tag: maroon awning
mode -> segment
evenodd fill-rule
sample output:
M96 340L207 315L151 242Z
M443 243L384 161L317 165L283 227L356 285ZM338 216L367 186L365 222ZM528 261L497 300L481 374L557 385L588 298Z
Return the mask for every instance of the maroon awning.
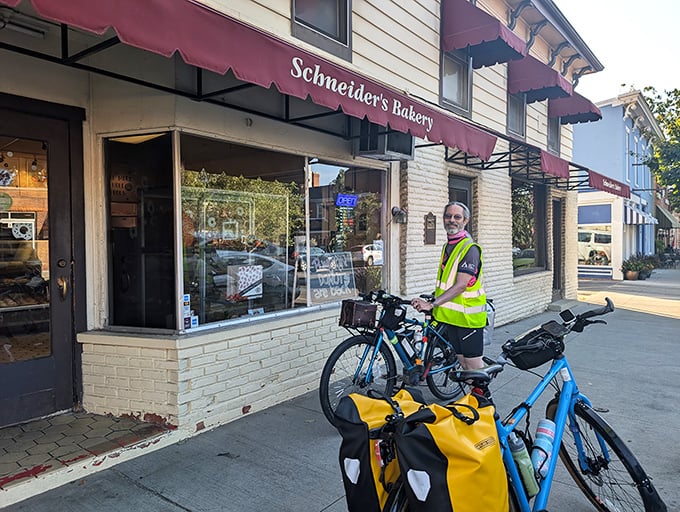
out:
M588 169L589 179L589 185L593 188L626 198L630 198L630 187L618 181Z
M309 96L314 103L334 110L340 108L345 114L359 118L367 117L371 122L438 143L442 143L486 160L490 157L496 142L496 137L472 125L420 102L370 79L202 5L188 0L29 0L42 17L102 35L111 26L121 41L129 45L169 57L178 51L186 63L221 74L231 70L238 79L267 88L274 84L281 93L304 99ZM0 4L15 6L22 0L0 0Z
M600 109L589 100L575 92L570 97L553 99L549 100L548 105L548 116L552 118L560 118L561 124L572 124L584 122L599 121L602 117Z
M508 65L508 90L511 94L526 93L526 103L571 96L573 92L572 84L557 71L530 55L526 55L523 59L510 61Z
M570 174L569 169L569 162L544 150L540 150L541 166L541 170L546 173L561 178L569 179Z
M441 29L442 47L444 51L460 50L467 49L472 59L472 65L474 69L523 58L526 54L526 43L496 18L466 0L443 0Z

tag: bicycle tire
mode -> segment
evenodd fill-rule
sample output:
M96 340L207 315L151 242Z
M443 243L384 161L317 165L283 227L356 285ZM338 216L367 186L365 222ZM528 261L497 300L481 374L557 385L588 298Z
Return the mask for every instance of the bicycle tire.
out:
M434 336L429 342L425 351L424 360L425 366L430 368L426 377L427 385L432 394L439 399L444 400L451 400L463 395L467 392L466 385L448 378L449 372L454 371L463 370L452 347L448 347ZM433 373L432 371L453 364L451 369L445 371Z
M644 511L655 512L663 512L667 509L642 467L625 443L603 419L584 402L578 401L574 406L574 416L577 424L564 429L564 437L559 452L560 458L574 481L597 510L603 512L619 511L624 512ZM574 428L578 429L587 460L596 461L598 466L591 475L580 469L578 451L574 439ZM553 421L557 410L558 398L553 398L546 407L546 416ZM605 461L596 433L607 446L610 458L609 463Z
M369 355L373 355L376 345L376 338L368 336L361 335L347 338L332 351L323 368L320 379L319 394L321 409L330 423L336 426L335 411L341 398L352 393L359 393L365 395L372 389L387 396L392 396L397 380L397 372L395 359L389 347L384 343L380 345L379 353L374 361L373 378L371 382L364 382L367 368L357 368L366 349L372 350ZM354 376L358 372L360 376L359 382L354 382ZM365 367L371 358L367 357L364 361Z
M391 490L385 503L384 512L410 512L410 508L405 490L405 486L401 477L395 484L392 490ZM520 508L509 480L508 478L509 506L509 512L520 512Z

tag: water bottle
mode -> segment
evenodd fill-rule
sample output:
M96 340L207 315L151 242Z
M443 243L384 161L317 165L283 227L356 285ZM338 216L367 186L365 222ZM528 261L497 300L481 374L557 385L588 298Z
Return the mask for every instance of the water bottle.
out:
M513 458L518 467L520 475L527 493L530 498L539 493L539 486L534 473L534 468L524 441L517 436L515 432L511 432L508 437L508 443Z
M388 334L389 331L383 330L383 335L384 339L393 345L401 360L410 360L415 353L413 349L410 345L407 340L404 340L404 336L401 336L401 341L395 333Z
M537 474L544 478L547 474L554 441L555 423L548 419L543 419L539 421L537 428L531 456L532 464Z

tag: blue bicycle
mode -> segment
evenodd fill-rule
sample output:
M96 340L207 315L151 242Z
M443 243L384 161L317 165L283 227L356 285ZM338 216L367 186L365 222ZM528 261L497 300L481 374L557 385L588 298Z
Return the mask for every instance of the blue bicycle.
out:
M319 387L319 394L322 411L330 423L335 425L335 411L341 398L352 393L368 394L371 389L385 396L390 396L402 385L421 385L424 381L434 396L442 400L452 400L465 392L466 385L449 378L450 374L461 369L455 350L439 331L436 321L427 313L423 321L406 317L406 306L410 305L410 301L378 290L362 296L363 301L344 301L340 322L353 335L339 344L331 353L322 370ZM400 373L392 350L396 352L402 368ZM432 295L422 295L427 300L434 300Z
M606 314L614 310L614 304L607 297L605 306L575 316L569 309L560 313L563 322L550 321L517 339L511 339L502 346L503 354L496 360L484 358L489 366L479 370L463 370L448 377L459 382L471 382L491 398L488 385L509 363L522 370L530 370L552 360L552 365L529 396L504 419L496 418L496 425L509 484L510 500L510 511L537 512L546 510L557 462L559 456L574 481L597 510L603 512L630 512L634 511L663 512L667 509L646 473L630 450L609 425L594 411L588 398L580 392L564 352L564 337L572 331L581 332L587 325L606 322L589 318ZM547 404L546 417L555 423L554 441L545 476L533 475L540 488L535 496L528 492L512 455L509 443L510 436L522 438L530 451L532 441L526 420L524 432L520 427L541 395L550 388L555 389L555 396ZM394 488L387 502L387 511L404 512L410 510L403 484Z

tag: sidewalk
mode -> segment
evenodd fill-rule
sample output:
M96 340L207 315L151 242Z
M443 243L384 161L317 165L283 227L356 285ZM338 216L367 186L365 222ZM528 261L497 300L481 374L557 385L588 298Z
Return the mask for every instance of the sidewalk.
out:
M338 460L339 435L323 418L315 391L195 437L136 458L13 505L6 506L2 511L51 512L55 511L90 512L142 510L146 512L251 511L340 512L346 510ZM627 442L671 510L680 510L680 468L677 457L680 435L676 405L680 390L677 350L680 345L680 270L657 270L647 281L617 282L584 279L579 286L579 302L572 302L576 314L603 302L606 295L614 300L617 310L606 317L608 324L591 326L584 333L572 335L567 343L567 354L583 392L588 395L622 439ZM494 384L494 396L501 415L509 412L510 406L523 399L537 378L509 367ZM550 512L576 512L593 510L563 470L554 484L549 508ZM558 315L552 311L497 328L488 355L499 354L501 342ZM543 416L543 405L533 409L532 425Z

